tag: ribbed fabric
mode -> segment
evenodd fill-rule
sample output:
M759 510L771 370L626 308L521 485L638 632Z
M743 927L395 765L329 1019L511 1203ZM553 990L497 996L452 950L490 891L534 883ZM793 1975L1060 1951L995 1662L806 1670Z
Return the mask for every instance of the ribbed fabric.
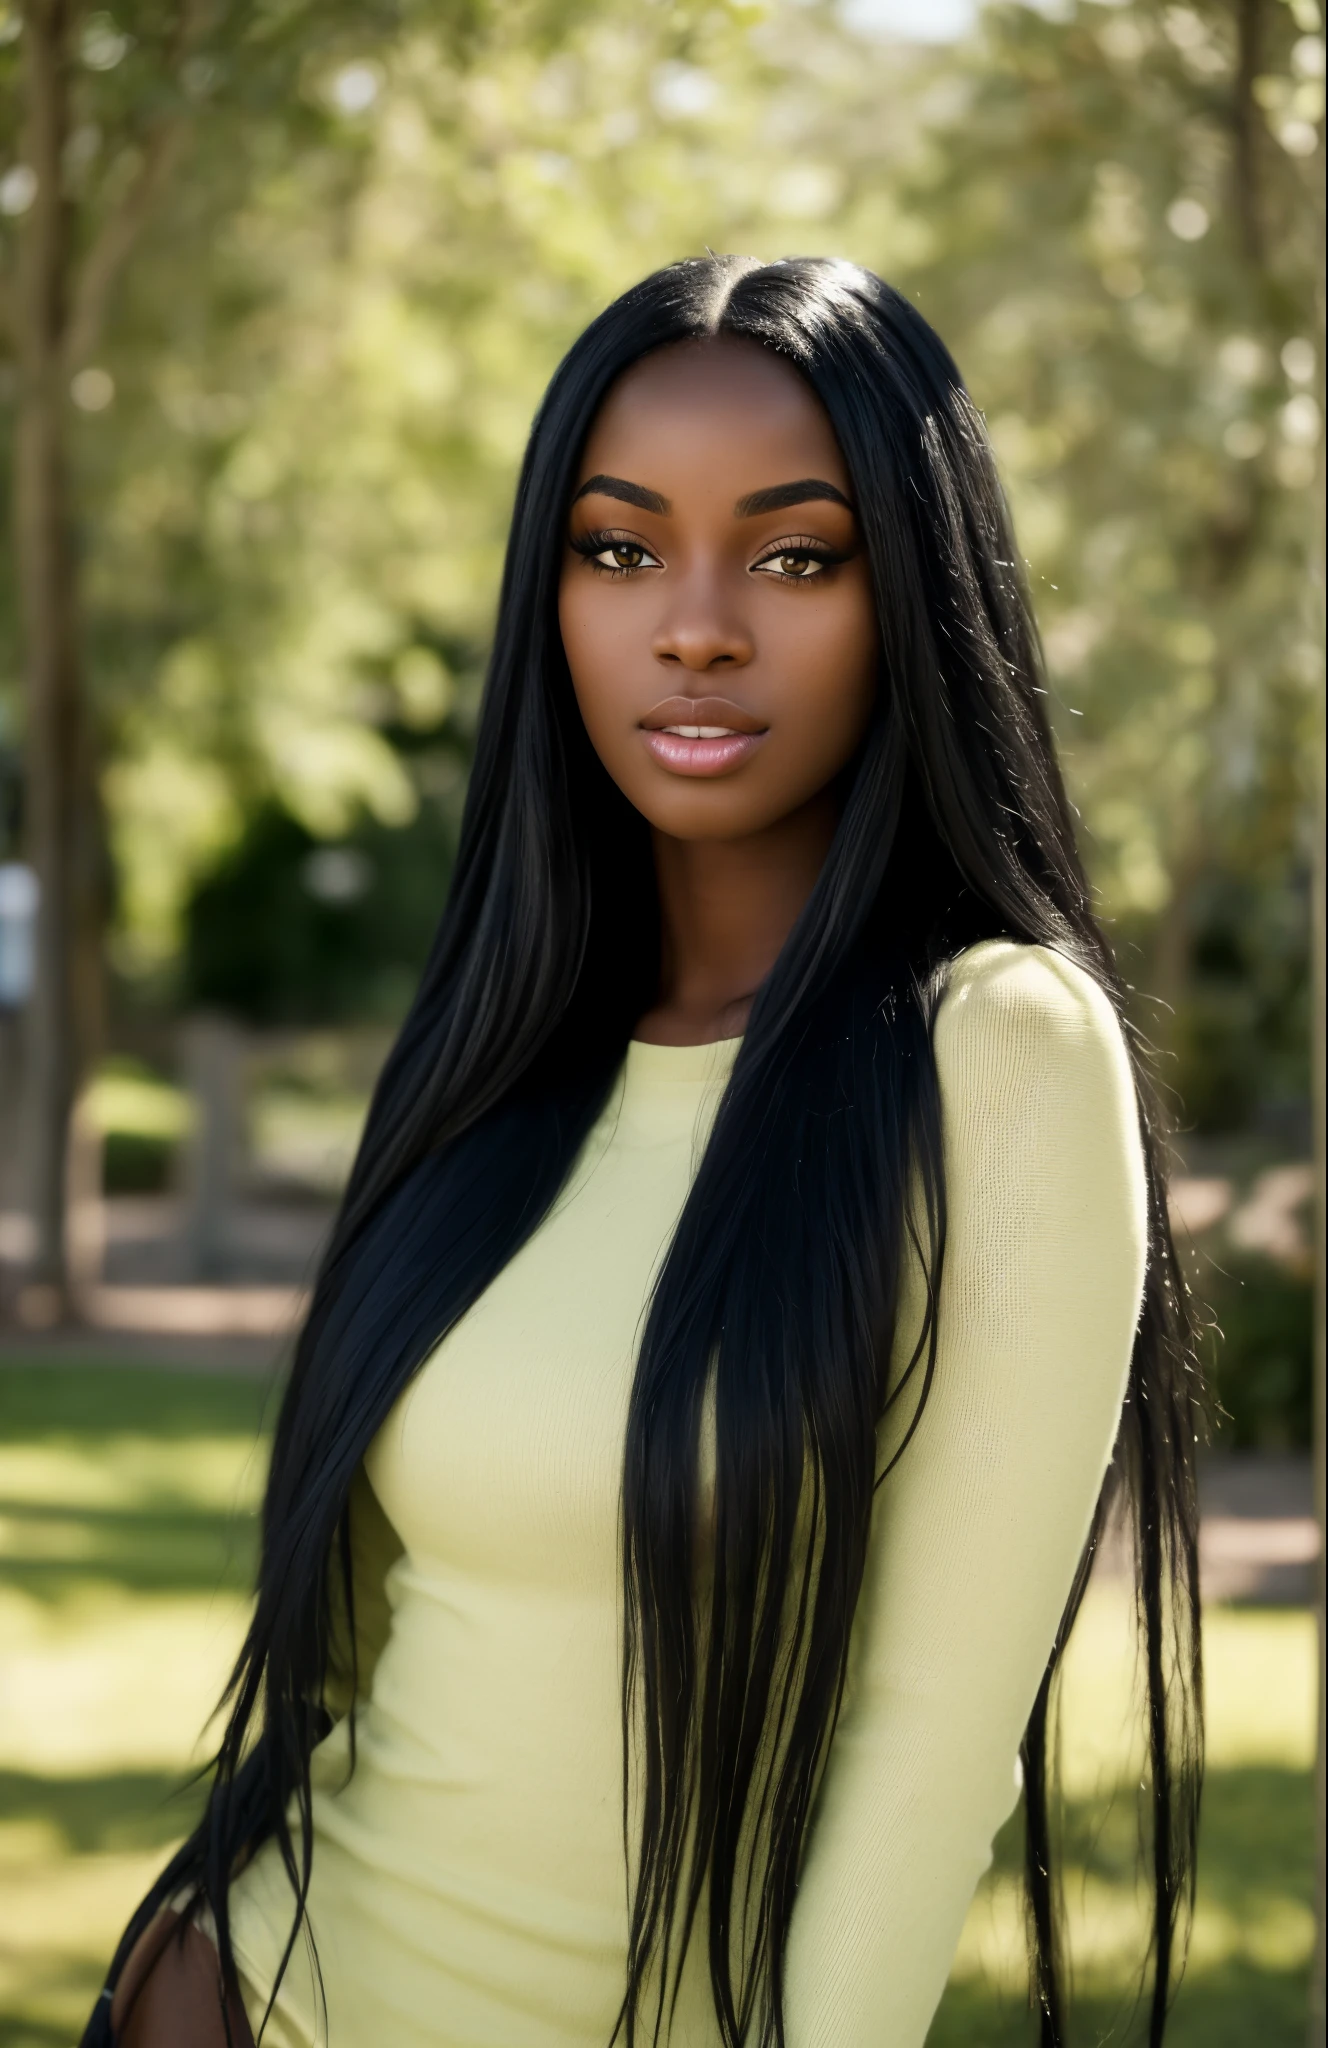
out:
M631 1045L621 1080L552 1214L411 1384L370 1450L366 1471L384 1515L363 1517L366 1578L386 1581L385 1638L358 1721L358 1765L349 1779L343 1727L318 1752L311 1916L326 1995L325 2016L305 1948L297 1950L264 2040L280 2048L605 2048L619 2011L627 1933L621 1812L619 1494L626 1411L644 1303L690 1183L737 1041L700 1049ZM1110 1004L1080 971L1050 952L995 941L958 962L936 1026L951 1221L935 1386L916 1438L878 1495L868 1572L854 1627L849 1691L822 1788L793 1921L787 1980L789 2048L921 2048L993 1836L1015 1802L1015 1758L1112 1448L1140 1300L1145 1248L1144 1188L1131 1074ZM290 1892L270 1847L234 1882L234 1931L252 2021L261 2020L290 1921ZM716 2048L702 1971L691 1970L671 2048ZM913 1274L899 1344L910 1350L921 1297Z

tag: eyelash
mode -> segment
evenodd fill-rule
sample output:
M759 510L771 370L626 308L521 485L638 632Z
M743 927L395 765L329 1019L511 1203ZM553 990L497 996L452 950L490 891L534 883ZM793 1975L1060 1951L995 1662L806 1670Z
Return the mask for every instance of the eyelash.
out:
M821 564L821 575L796 577L781 574L773 580L783 581L787 586L820 582L823 577L845 562L849 557L808 536L793 536L782 540L771 547L752 566L754 571L787 556L797 560L810 560Z
M785 556L819 562L822 566L821 575L797 577L781 574L771 579L784 582L788 586L821 581L821 576L839 566L848 558L809 536L796 536L776 543L752 564L752 572L757 571ZM634 535L617 530L602 529L571 536L570 545L595 573L613 578L633 575L648 564L643 563L630 567L600 562L594 558L615 547L639 549L644 555L650 553Z
M612 530L597 530L573 536L569 542L574 551L585 559L587 564L595 573L613 578L633 575L645 564L638 564L635 568L603 563L594 559L597 555L615 547L639 549L644 555L650 553L638 539L628 533Z

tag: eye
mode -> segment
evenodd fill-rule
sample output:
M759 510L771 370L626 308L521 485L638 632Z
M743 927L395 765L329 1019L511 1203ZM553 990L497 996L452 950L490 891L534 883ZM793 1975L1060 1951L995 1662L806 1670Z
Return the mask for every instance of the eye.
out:
M613 542L606 548L597 552L592 558L599 566L621 570L637 569L655 561L638 542Z
M793 582L808 582L819 578L846 558L819 542L802 538L779 543L769 552L752 565L752 572L769 576L774 580Z
M662 566L658 559L637 539L630 535L596 531L572 537L570 545L597 571L613 575L630 574L640 569Z
M809 580L823 571L824 563L821 558L800 552L790 552L768 559L757 565L762 570L777 570L780 575L797 580Z

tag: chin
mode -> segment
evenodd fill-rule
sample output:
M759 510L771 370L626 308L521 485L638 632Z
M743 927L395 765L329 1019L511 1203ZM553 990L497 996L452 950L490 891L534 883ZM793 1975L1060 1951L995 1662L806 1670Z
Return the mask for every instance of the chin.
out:
M687 791L682 801L662 799L656 794L650 802L632 801L648 822L658 832L682 841L737 840L761 833L787 815L787 806L753 805L748 801L728 799L712 786L704 792Z

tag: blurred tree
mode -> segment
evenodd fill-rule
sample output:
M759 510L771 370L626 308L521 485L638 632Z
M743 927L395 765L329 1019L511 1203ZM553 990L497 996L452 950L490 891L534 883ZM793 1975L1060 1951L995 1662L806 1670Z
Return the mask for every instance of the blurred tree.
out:
M512 5L476 20L462 66L427 33L404 39L376 65L334 69L310 85L335 106L363 165L354 183L339 178L334 154L280 158L207 255L192 319L171 321L167 346L128 349L113 429L135 452L108 478L89 576L100 634L98 672L117 741L107 785L121 894L116 956L125 973L146 977L178 960L182 911L196 880L273 800L326 839L342 839L360 814L405 827L427 795L401 734L428 721L432 695L447 698L440 729L464 756L477 696L516 465L537 399L558 356L601 303L652 264L710 244L780 250L834 210L840 183L823 163L788 166L787 96L805 94L805 74L752 7L643 8L628 16L602 1L543 23ZM132 333L157 334L196 239L185 205L133 280ZM852 57L823 8L799 16L817 50ZM456 811L461 783L438 799Z
M1107 912L1141 982L1177 1015L1168 1038L1192 1114L1212 1127L1236 1123L1262 1099L1304 1097L1304 751L1318 655L1303 609L1304 532L1318 414L1310 290L1318 107L1311 0L1217 0L1205 10L1082 3L1061 19L1027 7L992 8L970 48L925 56L847 37L829 7L618 11L592 5L563 18L477 15L461 66L427 34L401 39L378 61L333 66L311 84L345 131L323 150L277 153L203 263L187 194L137 273L113 435L135 451L109 478L89 573L114 760L108 788L121 889L120 962L141 971L174 958L190 883L273 794L318 834L342 836L358 811L402 823L420 799L388 733L396 663L438 631L483 647L519 441L553 360L597 304L650 263L699 246L841 248L912 287L953 345L990 417L1046 624L1063 746ZM145 345L191 264L196 300L155 351ZM470 685L455 692L450 729L463 739Z
M966 364L1008 481L1043 621L1063 757L1085 821L1090 860L1126 961L1156 1000L1140 1016L1177 1055L1175 1074L1189 1117L1206 1127L1233 1128L1268 1096L1306 1100L1309 776L1322 654L1308 578L1322 413L1314 282L1322 225L1323 38L1316 0L1210 0L1196 6L1080 3L1051 15L1026 6L991 6L980 38L945 75L951 108L934 125L906 197L930 244L910 272L921 301Z
M1309 292L1323 79L1315 0L1219 0L989 7L980 34L957 50L910 50L850 32L833 0L616 5L609 0L456 0L444 10L387 5L227 7L211 0L193 28L179 7L89 15L68 47L71 107L63 166L71 275L144 176L162 122L175 119L176 172L158 174L104 339L82 344L69 430L91 733L114 875L113 959L123 986L199 993L222 911L213 871L262 890L264 835L277 814L334 849L370 832L426 832L425 878L441 902L516 463L532 409L558 355L596 307L649 265L710 244L771 256L806 247L853 255L916 292L957 353L991 421L1046 627L1057 720L1105 906L1148 988L1174 1005L1185 1092L1210 1125L1304 1089L1304 752L1318 654L1303 611L1304 537L1319 413ZM18 16L0 11L0 91L17 104ZM0 202L31 232L26 158L0 173ZM321 915L312 897L272 881L293 918Z
M306 64L332 54L351 28L358 44L399 33L409 10L399 2L238 7L216 0L124 5L117 17L64 0L28 0L0 18L0 95L13 114L21 154L2 172L0 211L17 222L15 259L0 271L16 363L13 493L24 705L25 839L40 885L36 985L28 1019L28 1200L38 1238L32 1278L51 1292L57 1313L66 1307L64 1216L69 1123L77 1087L100 1036L102 943L107 896L102 849L98 729L85 689L76 503L68 451L69 403L96 414L115 396L111 374L93 361L121 275L175 179L185 146L224 109L228 148L213 155L229 174L207 180L204 214L211 230L235 208L266 147L297 145L319 112L297 89ZM446 34L450 15L433 10L438 34Z

